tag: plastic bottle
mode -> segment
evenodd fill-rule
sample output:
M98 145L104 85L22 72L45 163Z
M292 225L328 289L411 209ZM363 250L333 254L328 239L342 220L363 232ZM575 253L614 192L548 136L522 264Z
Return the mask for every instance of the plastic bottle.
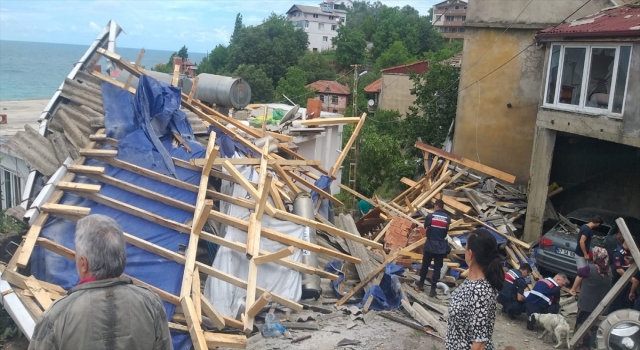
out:
M279 320L276 315L272 313L268 313L265 318L265 322L262 328L262 334L264 338L278 337L282 336L286 329L286 327L282 325L278 322Z

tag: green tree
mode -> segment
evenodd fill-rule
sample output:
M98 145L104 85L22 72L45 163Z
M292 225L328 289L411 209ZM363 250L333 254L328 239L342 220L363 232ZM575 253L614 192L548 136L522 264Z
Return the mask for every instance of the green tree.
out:
M182 58L183 61L187 60L189 55L188 54L188 49L184 44L181 49L177 52L177 56L181 58Z
M273 87L270 79L261 68L259 68L254 65L241 65L234 71L233 75L243 79L251 86L251 102L259 103L272 101L274 94Z
M219 44L205 57L203 59L198 66L197 74L208 73L213 74L224 75L228 74L226 68L228 61L228 48L223 45Z
M424 53L423 58L424 60L428 60L435 63L440 62L454 56L455 55L462 51L463 47L463 42L455 40L450 43L445 44L443 48L438 51L431 51Z
M279 80L276 90L276 96L278 100L283 100L285 95L295 103L303 107L306 107L308 98L313 96L314 92L306 87L307 78L304 71L297 67L289 67L287 70L286 76Z
M288 67L296 65L300 57L306 52L308 40L307 33L294 27L293 23L283 16L273 14L257 26L242 27L238 32L234 32L230 46L227 67L229 71L234 71L241 65L253 65L263 71L271 80L273 86L285 75Z
M240 34L241 31L244 27L243 22L243 18L240 12L236 16L234 27L234 30L230 39L230 45L232 45Z
M376 30L376 24L374 18L371 16L367 16L363 22L361 26L361 29L365 37L365 40L370 41L372 37Z
M299 60L297 66L299 69L306 73L306 83L309 84L319 80L334 80L336 76L336 72L322 53L307 51Z
M402 42L403 41L396 41L385 51L384 51L376 61L376 65L378 69L381 69L401 65L408 63L413 59L410 54Z
M431 63L427 73L411 76L414 84L411 94L417 97L405 120L405 132L406 138L404 147L417 157L423 156L412 146L419 136L426 143L438 147L442 146L448 134L456 113L458 92L459 74L458 70L451 66L438 63Z
M350 65L363 63L365 56L366 41L361 31L353 29L348 26L341 26L338 29L338 35L332 39L332 43L336 48L336 62L340 67L345 68L349 67Z

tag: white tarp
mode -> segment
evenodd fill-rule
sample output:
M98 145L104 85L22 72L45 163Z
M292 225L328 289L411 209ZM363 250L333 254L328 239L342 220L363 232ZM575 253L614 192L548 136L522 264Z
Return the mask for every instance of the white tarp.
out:
M302 276L300 272L272 263L268 263L258 266L257 286L296 302L301 298ZM207 277L204 295L220 313L233 318L237 316L240 306L244 306L246 290L235 286L212 277ZM249 261L243 252L238 252L224 247L220 247L213 263L213 267L243 280L247 280ZM303 235L305 227L297 224L272 218L265 214L262 220L262 226L298 239L304 239ZM252 210L227 203L221 202L220 210L224 213L243 220L248 221ZM223 226L220 234L229 240L239 242L246 243L247 233L233 227ZM237 197L251 198L243 188L239 185L223 180L221 192ZM260 249L265 251L274 252L287 247L280 243L261 237L260 242ZM251 181L258 182L259 174L251 166L236 166L243 176ZM302 249L296 249L295 253L288 258L297 262L302 262Z

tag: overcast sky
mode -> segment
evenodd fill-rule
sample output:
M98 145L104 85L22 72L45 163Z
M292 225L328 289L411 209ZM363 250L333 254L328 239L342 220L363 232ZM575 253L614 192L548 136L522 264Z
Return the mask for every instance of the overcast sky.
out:
M242 13L245 26L258 24L272 13L283 14L295 3L306 5L317 5L321 0L282 0L260 1L246 0L226 1L222 0L180 1L171 0L161 1L142 0L132 1L108 1L104 0L82 1L69 1L53 0L41 1L19 0L0 0L0 40L32 41L89 45L110 19L114 19L125 31L118 37L118 46L123 47L168 50L175 51L184 44L193 52L207 52L218 44L227 44L233 29L236 13ZM398 6L411 5L423 15L427 14L430 7L440 0L383 0L382 2L390 6Z

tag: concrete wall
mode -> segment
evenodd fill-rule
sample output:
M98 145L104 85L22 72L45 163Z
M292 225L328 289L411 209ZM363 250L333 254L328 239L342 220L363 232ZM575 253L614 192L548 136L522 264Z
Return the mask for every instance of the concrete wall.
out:
M339 151L342 144L342 139L343 125L332 125L330 126L325 126L326 131L320 135L305 137L295 137L293 141L299 146L298 153L308 159L321 160L321 166L328 171L335 163L339 155ZM338 186L341 182L342 169L336 174L336 178L331 185L331 193L336 194L340 192L340 188ZM312 168L308 168L318 175L322 175ZM348 158L342 165L348 166Z
M410 94L410 90L415 86L408 75L390 74L382 74L382 81L381 90L378 103L378 109L393 110L398 110L404 117L409 111L409 106L412 105L416 98L415 96Z
M315 99L319 99L319 96L322 95L324 96L324 101L322 104L322 111L325 111L334 113L338 113L342 114L347 105L348 101L348 97L343 95L320 94L319 93ZM338 96L338 103L336 104L332 103L332 96Z
M511 29L497 40L504 29L478 28L467 28L465 34L460 86L453 144L453 153L515 175L517 184L527 183L533 144L535 121L541 94L541 79L545 50L533 46L504 66L478 83L476 82L527 47L537 31L533 30ZM497 38L495 45L490 51L486 50ZM511 103L511 109L506 106Z
M308 35L309 44L308 45L308 49L313 51L314 47L318 51L323 51L331 49L332 47L331 39L337 35L337 29L340 24L337 20L337 18L342 17L346 18L346 13L332 14L334 19L329 19L330 15L319 14L317 18L313 18L313 14L304 14L298 11L295 12L288 15L288 19L293 22L308 21L308 27L301 27ZM319 29L318 24L320 23L324 24L324 29ZM336 30L332 30L332 25L336 25ZM323 41L323 37L327 37L327 41Z
M584 4L585 0L533 1L523 13L522 11L531 0L470 0L468 4L467 19L467 25L495 27L508 27L511 23L511 28L537 28L539 29L555 25L563 20L570 14ZM571 19L579 18L599 11L604 8L614 6L610 0L591 0L588 4L570 18Z

